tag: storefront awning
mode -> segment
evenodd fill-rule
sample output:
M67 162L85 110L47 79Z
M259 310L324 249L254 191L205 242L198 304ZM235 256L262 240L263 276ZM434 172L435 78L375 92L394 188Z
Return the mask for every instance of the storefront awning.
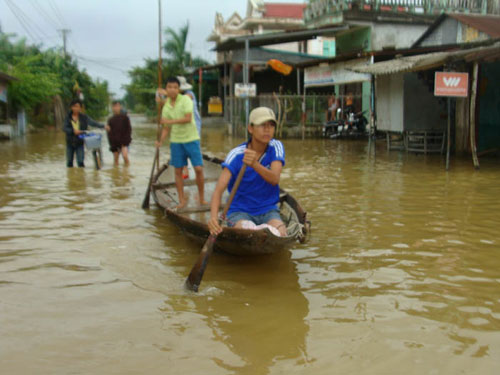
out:
M305 68L304 73L304 87L313 87L337 85L349 84L350 83L370 81L372 77L368 74L354 71L350 69L350 68L359 64L367 64L371 60L368 58L364 58L353 60L340 62L332 64L328 64Z
M372 64L364 63L360 63L347 68L353 72L377 75L385 75L405 72L425 70L436 68L460 60L468 62L475 61L492 61L500 59L500 41L490 46L441 52L402 57L387 61Z

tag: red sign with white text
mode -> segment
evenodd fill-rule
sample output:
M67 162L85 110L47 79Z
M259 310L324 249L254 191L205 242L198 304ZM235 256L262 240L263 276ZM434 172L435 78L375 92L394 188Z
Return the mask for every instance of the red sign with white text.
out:
M468 73L446 72L435 72L435 79L434 96L460 97L468 97Z

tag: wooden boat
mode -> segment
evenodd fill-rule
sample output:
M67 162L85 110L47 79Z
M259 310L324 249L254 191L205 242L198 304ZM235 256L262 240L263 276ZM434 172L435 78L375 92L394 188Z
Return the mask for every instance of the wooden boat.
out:
M223 232L218 236L215 245L216 249L237 255L248 255L271 254L289 247L298 241L304 242L309 232L310 224L307 220L306 213L291 195L281 190L279 203L281 216L287 227L287 237L274 236L268 229L253 230L224 227ZM189 237L200 243L204 243L209 235L207 223L210 213L209 205L199 206L197 200L197 187L194 178L185 180L184 188L188 203L183 209L176 209L178 202L178 197L175 185L174 168L169 168L167 164L162 167L153 180L152 191L155 202L164 211L166 218L176 225ZM204 162L205 188L206 197L211 197L221 171L220 165L223 160L203 154ZM227 191L222 198L224 203L228 196Z

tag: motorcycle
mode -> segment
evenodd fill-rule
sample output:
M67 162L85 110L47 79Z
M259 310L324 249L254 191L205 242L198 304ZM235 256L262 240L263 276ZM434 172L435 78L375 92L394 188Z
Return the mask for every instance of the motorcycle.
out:
M362 111L357 113L351 111L345 115L345 119L342 118L341 113L340 107L337 111L337 116L338 120L331 121L327 122L323 125L323 136L326 138L338 138L345 135L364 135L366 132L366 128L368 121L364 115L366 111Z

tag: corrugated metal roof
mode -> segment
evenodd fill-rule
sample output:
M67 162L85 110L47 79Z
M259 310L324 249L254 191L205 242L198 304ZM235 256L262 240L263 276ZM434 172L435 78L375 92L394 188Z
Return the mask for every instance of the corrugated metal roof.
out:
M500 16L484 15L460 14L452 13L447 15L453 18L486 34L494 38L500 38Z
M413 71L426 70L445 65L446 63L460 60L464 60L469 62L474 61L491 61L500 59L500 41L490 46L433 53L411 56L402 57L369 65L365 64L351 67L350 70L361 73L367 73L375 75L383 75L390 74Z
M379 75L390 74L409 71L420 70L417 68L425 69L425 67L438 64L446 58L451 52L436 52L427 54L411 56L407 56L394 59L369 65L358 65L350 68L351 70L362 73L367 73L375 75Z

